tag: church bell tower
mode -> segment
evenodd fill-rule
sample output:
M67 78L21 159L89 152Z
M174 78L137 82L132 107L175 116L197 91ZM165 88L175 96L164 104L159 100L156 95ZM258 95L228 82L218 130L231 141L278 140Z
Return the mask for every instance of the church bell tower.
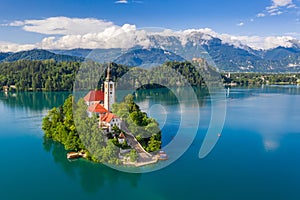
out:
M109 64L107 71L107 76L105 81L104 82L104 106L107 110L111 112L112 108L112 104L116 103L115 102L115 84L112 80L110 76L110 66Z

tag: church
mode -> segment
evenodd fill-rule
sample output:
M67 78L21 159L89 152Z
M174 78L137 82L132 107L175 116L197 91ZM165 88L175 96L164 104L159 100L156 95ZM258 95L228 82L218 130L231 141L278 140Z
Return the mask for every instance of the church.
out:
M88 105L87 113L91 118L92 114L96 114L99 118L99 127L106 131L107 132L111 132L113 126L116 126L121 129L121 119L117 116L112 113L111 114L112 108L112 106L115 102L116 97L115 90L115 84L112 80L110 76L110 67L108 67L107 71L107 75L105 80L104 83L104 91L102 90L93 90L88 93L84 98L85 103Z

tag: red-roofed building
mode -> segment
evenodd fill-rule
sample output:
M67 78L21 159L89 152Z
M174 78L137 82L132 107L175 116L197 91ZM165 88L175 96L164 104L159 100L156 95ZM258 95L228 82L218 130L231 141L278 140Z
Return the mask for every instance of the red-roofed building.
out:
M125 142L126 138L123 132L121 132L118 138L118 142L121 144L123 144Z
M109 112L108 110L104 108L101 104L97 103L96 104L90 105L87 110L90 117L91 117L93 113L97 114L97 116L102 115L103 115Z
M121 128L121 119L117 116L109 112L103 115L100 115L99 122L99 126L107 130L107 132L111 132L112 131L112 127L115 125L119 128Z
M104 102L104 92L100 90L91 90L84 98L84 100L88 106L89 106L96 104L100 104L98 103L103 104Z
M85 103L88 105L87 111L90 118L94 112L95 113L99 116L99 127L103 129L106 129L107 132L111 132L113 126L121 127L121 119L117 116L111 113L112 107L116 100L115 99L115 84L111 78L110 75L110 66L108 66L107 72L107 76L105 80L103 85L104 89L104 91L100 90L91 90L84 98Z

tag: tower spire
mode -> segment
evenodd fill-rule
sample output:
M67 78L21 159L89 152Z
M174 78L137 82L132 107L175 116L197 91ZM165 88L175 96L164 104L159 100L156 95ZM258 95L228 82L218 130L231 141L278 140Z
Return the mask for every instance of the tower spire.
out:
M107 74L106 81L110 81L111 80L110 77L110 66L111 64L108 65Z

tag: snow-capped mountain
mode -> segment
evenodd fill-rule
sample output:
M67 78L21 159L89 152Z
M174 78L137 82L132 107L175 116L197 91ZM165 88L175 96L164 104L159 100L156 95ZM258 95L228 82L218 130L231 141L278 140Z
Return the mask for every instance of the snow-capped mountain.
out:
M135 44L131 47L126 49L117 48L105 49L83 49L61 50L51 50L53 53L72 56L89 58L101 62L115 62L134 66L152 62L155 63L162 63L166 61L174 61L191 60L194 58L205 58L209 64L214 65L221 70L228 71L246 71L269 72L281 72L300 71L300 41L295 39L288 40L286 45L264 50L252 48L237 39L228 39L224 36L221 38L203 32L195 31L190 31L184 33L176 34L173 32L169 34L165 33L157 33L149 34L143 40L142 44ZM7 56L13 56L13 54L3 54L3 59Z

